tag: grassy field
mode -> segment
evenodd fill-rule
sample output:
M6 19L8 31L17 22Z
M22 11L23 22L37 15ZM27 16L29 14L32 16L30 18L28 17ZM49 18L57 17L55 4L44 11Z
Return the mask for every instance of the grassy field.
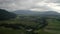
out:
M39 33L37 34L60 34L60 21L51 19L47 19L48 25L46 28L35 31ZM26 34L26 31L21 29L19 30L15 30L10 28L0 27L0 34ZM19 20L15 20L16 21L14 22L14 20L13 21L9 21L7 22L11 22L15 23L15 22L19 22L17 23L21 22ZM31 24L32 24L32 23L31 22Z

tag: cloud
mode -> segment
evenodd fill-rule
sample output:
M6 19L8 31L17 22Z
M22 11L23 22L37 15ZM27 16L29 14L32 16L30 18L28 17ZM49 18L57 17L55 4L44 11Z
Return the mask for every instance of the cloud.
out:
M10 10L16 10L23 9L27 9L31 8L34 4L34 1L30 0L0 0L0 8L2 8Z
M11 11L18 10L30 10L41 11L45 10L43 11L48 10L50 11L50 10L54 11L52 10L60 12L58 11L60 11L59 7L60 9L60 0L0 0L0 8L2 9L11 10L9 11L13 10Z
M59 0L43 0L45 1L37 2L34 10L36 10L36 8L43 9L40 11L44 11L47 10L52 11L50 10L60 12L60 8L59 10L60 6Z
M49 3L47 6L51 8L55 11L60 12L60 3Z
M47 3L60 3L60 0L46 0Z

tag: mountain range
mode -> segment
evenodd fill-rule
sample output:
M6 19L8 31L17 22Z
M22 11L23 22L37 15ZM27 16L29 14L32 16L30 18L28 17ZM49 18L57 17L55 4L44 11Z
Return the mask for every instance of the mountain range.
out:
M21 14L26 15L32 15L37 16L35 15L47 16L55 16L59 15L60 17L60 13L59 13L55 11L42 11L44 12L40 11L36 11L26 10L17 10L13 12L19 15Z

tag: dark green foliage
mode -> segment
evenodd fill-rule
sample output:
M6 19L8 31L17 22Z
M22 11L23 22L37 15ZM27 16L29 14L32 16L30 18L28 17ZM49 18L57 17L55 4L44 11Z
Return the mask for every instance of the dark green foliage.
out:
M17 17L16 16L16 14L9 12L3 9L0 9L0 20L7 20L13 18Z
M36 17L32 16L20 16L18 19L20 22L19 24L15 23L17 24L4 24L4 23L0 25L6 28L10 28L20 30L18 29L23 29L28 32L30 32L27 30L31 30L30 33L33 34L35 30L38 30L44 28L47 24L45 23L47 23L45 19L43 18ZM17 20L15 21L19 22Z

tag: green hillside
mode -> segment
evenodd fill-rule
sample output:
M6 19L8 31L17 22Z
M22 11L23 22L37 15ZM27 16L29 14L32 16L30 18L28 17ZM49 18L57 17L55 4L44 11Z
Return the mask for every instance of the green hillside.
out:
M60 19L57 18L59 17L45 17L47 22L48 22L48 26L42 29L36 30L33 32L38 32L38 34L60 34ZM18 16L17 18L8 20L2 21L0 21L0 24L4 23L15 24L21 24L26 26L30 26L34 27L38 25L40 23L37 22L36 24L36 18L37 19L41 19L41 17L39 16L20 16L22 15ZM0 33L3 34L26 34L27 33L25 29L24 28L20 29L16 29L18 30L10 28L0 27ZM37 21L41 21L39 20L37 20ZM34 22L34 20L35 20L35 21ZM30 33L29 32L29 34L30 34Z

